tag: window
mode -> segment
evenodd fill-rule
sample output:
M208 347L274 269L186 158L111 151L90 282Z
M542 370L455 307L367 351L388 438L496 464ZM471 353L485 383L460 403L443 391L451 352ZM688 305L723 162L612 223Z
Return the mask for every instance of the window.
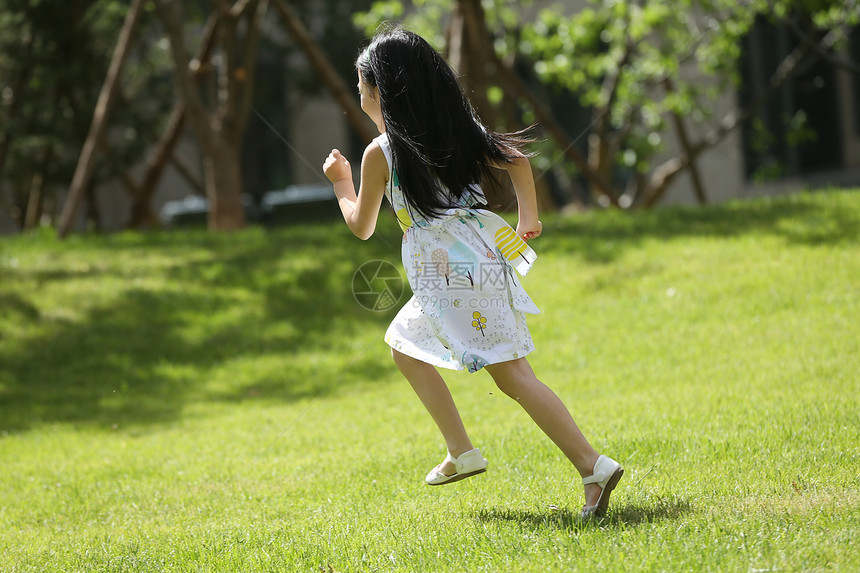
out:
M743 146L746 177L755 179L786 177L843 167L843 157L835 71L829 65L819 60L809 65L803 63L803 70L782 86L758 111L755 119L743 127ZM797 47L799 42L788 29L775 26L760 18L744 41L740 65L742 82L739 95L741 109L767 91L768 82L785 58ZM855 32L852 47L857 50L858 39Z

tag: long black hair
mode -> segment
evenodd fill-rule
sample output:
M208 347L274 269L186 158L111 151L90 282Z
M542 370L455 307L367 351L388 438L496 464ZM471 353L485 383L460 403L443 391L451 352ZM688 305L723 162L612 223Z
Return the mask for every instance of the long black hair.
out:
M440 54L418 35L399 27L379 32L357 58L356 67L365 83L378 88L382 115L392 151L392 159L408 206L426 218L430 218L455 205L470 188L484 179L492 181L490 165L511 162L520 148L529 141L522 133L500 134L484 126L461 88L453 71Z

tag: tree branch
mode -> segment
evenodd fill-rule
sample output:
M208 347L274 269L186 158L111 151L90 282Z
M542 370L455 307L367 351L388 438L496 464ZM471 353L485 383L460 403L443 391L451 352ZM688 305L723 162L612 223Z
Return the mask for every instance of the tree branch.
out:
M649 189L644 194L646 208L655 205L665 193L670 183L704 151L718 144L733 131L754 117L763 105L771 99L783 86L789 80L803 72L817 60L815 57L809 59L810 47L803 45L799 45L785 57L769 80L767 88L744 108L730 112L722 119L718 126L706 134L697 142L689 144L688 150L666 161L655 169L650 179Z
M345 83L335 70L325 55L314 40L292 7L284 0L272 0L275 7L280 13L287 29L302 50L334 98L339 104L345 113L349 122L353 128L367 144L376 136L366 119L354 97L354 90L348 89Z
M465 79L470 89L470 98L477 109L484 123L493 126L495 122L495 110L489 100L487 94L488 77L485 64L492 61L490 52L496 52L490 40L491 35L487 27L485 13L481 4L480 0L457 0L456 4L462 17L463 29L466 33L461 36L460 56L461 66L465 59L467 75Z
M227 130L233 132L233 120L236 116L236 99L233 95L238 93L236 73L238 67L237 56L235 48L237 28L237 19L233 18L228 0L221 0L217 9L219 19L218 34L222 57L217 76L216 84L217 88L216 97L217 105L214 115L216 119L215 128L222 131Z
M241 86L241 91L237 98L237 123L240 128L240 132L244 132L253 102L253 93L257 67L256 63L259 45L260 31L260 22L268 9L269 1L265 0L259 2L255 0L254 12L248 15L248 19L243 58L244 66L244 75Z
M235 19L240 18L251 5L252 3L256 3L258 0L238 0L230 9L230 16Z
M723 119L718 127L707 134L698 142L691 146L692 151L697 154L703 150L717 144L736 128L752 118L766 102L770 100L783 86L789 80L807 70L817 59L808 57L811 50L806 46L802 45L795 48L781 63L769 80L767 88L756 98L742 110L729 113Z
M96 147L106 131L108 118L117 94L120 74L127 58L135 30L143 9L144 0L135 0L128 11L119 35L106 77L98 98L91 125L75 171L57 229L59 238L65 238L73 227L85 192L90 184L94 167Z
M515 72L501 61L493 49L490 55L498 73L498 79L505 89L522 99L532 108L538 121L542 127L556 143L568 159L575 164L586 179L601 193L606 195L610 198L614 196L610 185L589 164L587 160L575 146L575 142L559 123L550 109L541 102Z
M185 45L180 3L172 0L158 0L157 4L162 21L171 43L171 52L174 68L174 81L177 91L185 104L188 117L196 132L201 146L205 148L213 139L212 128L200 95L189 71L189 62ZM212 26L217 30L219 18L211 18L206 26ZM202 66L201 61L196 61L190 70L194 72Z
M787 26L798 39L803 44L807 47L821 59L828 64L834 67L842 69L855 74L860 74L860 65L850 60L843 59L835 56L828 51L834 45L838 38L832 31L828 36L833 35L826 46L824 40L820 43L813 39L807 32L802 29L794 19L786 17L777 17L778 21ZM771 0L769 4L773 8Z
M194 172L184 159L177 155L173 155L169 158L171 162L183 179L201 196L206 196L206 190L203 182Z
M181 98L176 102L165 129L147 160L144 174L133 202L131 213L126 227L133 228L138 228L147 223L153 224L150 208L151 198L162 175L165 166L182 132L186 117L186 104ZM209 60L214 42L217 16L213 13L208 19L204 32L204 37L195 60L198 64ZM192 73L195 89L205 69L205 66L195 65ZM154 224L158 224L157 218Z

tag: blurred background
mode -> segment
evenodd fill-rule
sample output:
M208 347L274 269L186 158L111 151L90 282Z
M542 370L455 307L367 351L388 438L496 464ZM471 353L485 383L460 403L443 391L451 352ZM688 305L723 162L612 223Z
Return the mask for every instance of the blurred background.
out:
M273 225L340 216L320 167L330 148L342 149L357 168L363 147L377 133L358 107L354 59L382 22L399 23L426 37L452 64L484 122L502 132L536 124L533 163L542 210L649 208L661 204L699 204L834 185L860 185L860 11L855 1L797 0L607 0L601 1L415 0L411 2L356 0L131 0L0 0L0 234L14 234L48 226L60 234L197 226L228 232L252 224ZM493 200L502 210L512 205L504 190Z

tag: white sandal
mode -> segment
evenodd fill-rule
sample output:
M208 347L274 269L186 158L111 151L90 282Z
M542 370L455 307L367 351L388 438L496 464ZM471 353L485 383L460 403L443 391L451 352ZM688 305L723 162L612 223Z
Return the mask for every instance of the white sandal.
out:
M426 476L425 481L428 485L440 485L454 482L485 472L488 462L481 454L479 449L476 448L465 452L455 459L449 451L444 461L436 467ZM452 475L445 475L441 469L446 462L450 462L454 464L456 472Z
M600 486L602 490L596 505L589 506L585 506L582 511L582 517L586 519L593 517L604 517L608 508L610 495L623 475L624 471L620 464L608 457L601 455L598 459L594 466L592 475L582 479L583 485L595 483Z

